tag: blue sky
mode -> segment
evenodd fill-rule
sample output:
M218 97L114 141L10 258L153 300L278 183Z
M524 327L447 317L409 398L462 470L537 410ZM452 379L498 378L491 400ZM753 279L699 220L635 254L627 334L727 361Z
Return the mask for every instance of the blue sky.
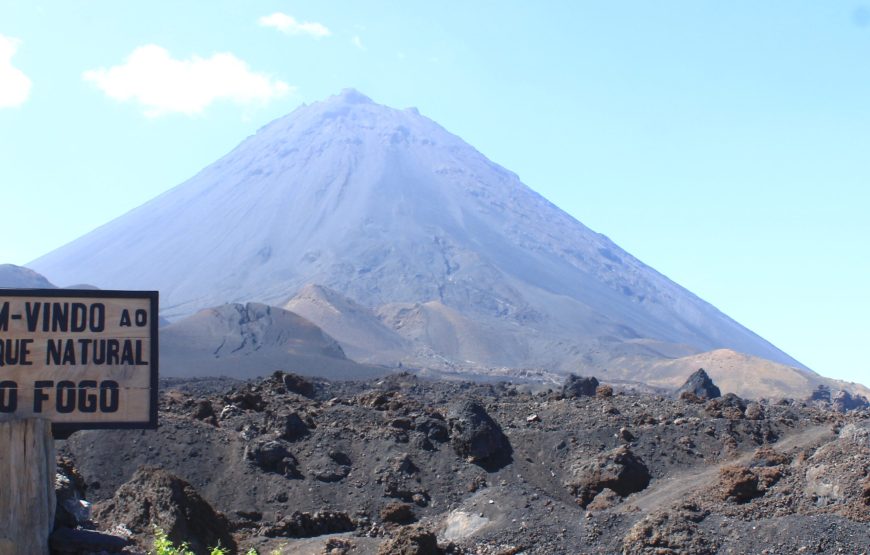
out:
M394 108L414 105L590 227L609 236L629 252L696 293L822 374L870 384L870 367L862 348L870 336L870 217L870 2L772 1L467 2L79 1L0 0L0 171L5 239L0 246L0 262L23 264L117 216L191 176L272 119L350 86Z

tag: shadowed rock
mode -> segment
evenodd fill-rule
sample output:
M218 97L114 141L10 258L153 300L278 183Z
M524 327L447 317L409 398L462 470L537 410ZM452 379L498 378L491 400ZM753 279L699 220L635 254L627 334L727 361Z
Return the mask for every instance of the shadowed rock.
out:
M508 439L504 435L500 427L489 415L481 405L476 402L467 400L452 404L448 413L447 418L450 428L451 443L457 455L475 464L488 463L495 463L500 460L509 458L511 449Z
M854 396L847 391L838 391L832 398L832 408L837 411L843 413L847 412L851 410L856 410L868 407L868 400L864 397L860 395L854 395Z
M377 552L377 555L439 555L444 552L438 548L436 535L433 532L418 525L401 527L393 537L382 543Z
M578 376L574 374L570 374L567 378L562 389L562 395L567 398L572 398L584 396L595 396L599 383L595 377L590 377Z
M52 548L52 553L58 554L101 553L121 553L129 542L123 538L90 530L65 528L58 528L50 535L50 544Z
M831 392L829 387L825 385L821 384L812 392L809 398L810 401L814 401L831 402Z
M623 497L643 490L648 486L651 476L646 464L627 447L623 446L591 459L578 460L570 469L570 476L565 485L572 495L576 496L578 504L585 507L600 493L606 489L610 489Z
M412 506L406 503L396 502L389 502L380 512L381 521L405 525L415 522L417 519Z
M677 397L685 393L690 393L700 399L713 399L721 396L720 390L713 382L707 374L704 369L699 369L690 376L684 384L677 391Z
M96 505L94 519L104 527L123 525L136 535L151 535L154 527L161 528L176 545L186 541L196 555L207 553L208 548L219 545L234 552L237 546L229 532L226 518L211 507L189 483L157 467L143 466L134 475L130 481L120 487L113 499Z
M279 414L274 417L274 422L273 426L275 430L281 438L290 441L296 441L306 436L310 433L307 425L296 412L290 412L288 413Z
M283 441L276 440L261 440L248 445L245 452L246 458L256 466L267 472L272 472L283 475L290 478L295 478L300 476L297 460L289 451Z
M287 373L281 375L281 380L287 391L307 397L312 397L314 394L314 385L308 380L296 374Z

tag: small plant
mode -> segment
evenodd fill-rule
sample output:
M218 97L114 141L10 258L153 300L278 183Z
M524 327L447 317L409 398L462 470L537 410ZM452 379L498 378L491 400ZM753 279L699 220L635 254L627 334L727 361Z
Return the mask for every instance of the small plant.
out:
M184 543L177 547L171 541L163 530L155 527L154 532L154 536L155 536L153 544L154 551L149 553L149 555L194 555L194 553L188 549L188 545Z
M177 547L175 546L162 529L155 527L154 532L153 551L149 552L149 555L196 555L189 549L189 545L186 542ZM228 552L219 545L210 549L209 555L228 555ZM245 555L257 555L256 550L251 550Z

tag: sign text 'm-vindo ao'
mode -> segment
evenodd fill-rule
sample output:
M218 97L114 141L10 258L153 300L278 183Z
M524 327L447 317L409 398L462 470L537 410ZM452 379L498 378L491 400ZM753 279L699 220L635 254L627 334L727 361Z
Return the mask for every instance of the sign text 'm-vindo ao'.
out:
M56 431L69 432L80 429L133 428L155 428L157 423L158 325L158 292L30 289L22 290L0 289L0 419L38 416L50 419Z

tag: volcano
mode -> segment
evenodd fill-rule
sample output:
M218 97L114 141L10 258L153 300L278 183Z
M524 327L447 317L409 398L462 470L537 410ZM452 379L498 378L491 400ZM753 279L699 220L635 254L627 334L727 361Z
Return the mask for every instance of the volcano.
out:
M796 360L587 227L521 182L519 178L412 108L401 110L380 105L355 90L347 90L326 100L304 106L272 122L186 182L28 265L58 284L89 283L108 289L158 289L163 316L174 321L206 308L233 303L259 302L294 310L335 337L347 352L373 362L474 369L539 368L559 372L588 370L630 379L636 361L679 358L717 349L728 349L805 370Z

